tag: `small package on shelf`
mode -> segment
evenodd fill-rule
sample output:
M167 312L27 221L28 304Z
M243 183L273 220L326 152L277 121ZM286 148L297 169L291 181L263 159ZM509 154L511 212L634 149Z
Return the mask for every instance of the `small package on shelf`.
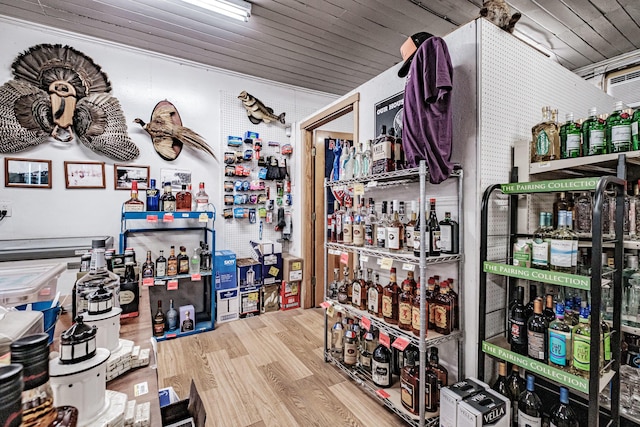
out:
M239 288L235 287L236 288L216 291L217 296L216 305L216 323L223 323L239 319Z
M460 402L458 406L457 426L462 427L481 427L489 425L496 427L511 427L511 403L508 398L490 389L480 392Z
M458 406L461 401L478 393L485 390L490 389L489 385L474 378L472 379L467 379L443 388L440 391L440 427L458 427Z
M269 285L263 285L261 289L261 312L264 313L275 311L277 311L280 309L279 296L279 284L273 284Z
M300 290L298 282L289 282L283 281L280 289L281 293L280 302L280 306L282 311L293 309L300 307Z
M215 251L215 290L231 289L237 286L236 273L236 254L229 250L222 250L218 251Z

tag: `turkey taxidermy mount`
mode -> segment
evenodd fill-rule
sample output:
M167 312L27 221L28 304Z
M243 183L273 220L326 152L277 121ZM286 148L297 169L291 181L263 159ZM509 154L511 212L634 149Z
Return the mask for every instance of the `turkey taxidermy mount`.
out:
M176 159L181 152L184 145L203 151L211 155L215 159L216 157L211 148L200 135L188 128L183 126L180 116L175 106L166 99L157 103L152 112L150 122L146 123L138 118L134 119L151 137L154 148L160 157L168 161L172 161Z
M0 153L20 152L43 143L50 137L65 144L76 138L87 147L100 154L121 161L129 161L139 156L139 150L128 136L126 121L117 99L109 94L111 86L107 76L91 58L69 46L42 44L32 47L17 57L12 65L14 79L7 82L0 88Z

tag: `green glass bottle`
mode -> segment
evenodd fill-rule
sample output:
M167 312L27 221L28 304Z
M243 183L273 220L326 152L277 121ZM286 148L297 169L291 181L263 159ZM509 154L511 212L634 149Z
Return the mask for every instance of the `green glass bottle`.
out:
M631 118L627 112L623 111L623 101L618 101L615 105L613 113L606 119L606 131L607 151L610 153L624 152L629 151L631 144Z
M589 117L582 125L582 143L583 145L582 150L583 156L606 154L606 145L605 126L604 121L598 118L597 113L597 109L594 107L589 110Z
M573 370L575 374L585 378L589 378L590 372L590 342L591 328L589 318L589 312L586 307L582 307L580 311L580 316L579 323L573 331L573 341L572 345L573 357Z
M566 116L566 122L561 126L560 131L561 153L561 158L572 158L581 156L581 127L579 123L575 122L573 113L568 113Z
M556 319L549 324L548 333L549 337L548 356L549 364L559 369L565 370L569 370L571 365L573 354L572 350L571 327L564 319L564 307L562 303L558 301L555 313Z

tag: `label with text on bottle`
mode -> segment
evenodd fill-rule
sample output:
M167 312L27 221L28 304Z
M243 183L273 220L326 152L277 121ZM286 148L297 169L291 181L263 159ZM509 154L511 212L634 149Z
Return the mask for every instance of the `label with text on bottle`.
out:
M393 314L393 310L392 297L384 295L383 294L382 301L382 313L384 317L391 318Z
M569 240L551 239L550 262L551 266L571 268L572 266L573 245L574 246L573 240Z
M372 359L372 379L375 384L384 387L389 387L391 382L390 363L382 363Z
M569 157L573 157L579 154L580 148L581 137L579 133L575 134L567 134L566 145L566 152Z
M539 240L534 240L532 243L532 266L539 268L548 268L548 263L549 245L547 241Z
M589 372L590 368L590 336L580 335L576 334L573 343L573 366L576 370L585 371Z
M401 397L403 404L406 408L412 412L416 412L416 399L414 399L414 387L411 383L403 382L401 384Z
M445 252L453 252L452 227L448 225L441 225L440 236L440 249Z
M378 291L375 287L371 287L368 291L368 309L370 312L377 313L378 307L378 297L379 299Z
M388 227L387 232L388 248L398 250L400 247L400 241L399 237L400 233L400 229L397 227Z
M542 421L541 417L537 417L531 416L526 414L520 410L518 410L518 427L542 427Z
M567 359L567 344L571 342L571 336L570 332L564 332L556 330L549 330L549 361L554 364L560 366L568 366Z
M539 360L545 360L545 334L540 332L535 332L530 330L527 332L528 342L528 353L529 357Z
M412 323L412 309L410 303L404 302L399 304L399 323L405 325L411 325Z

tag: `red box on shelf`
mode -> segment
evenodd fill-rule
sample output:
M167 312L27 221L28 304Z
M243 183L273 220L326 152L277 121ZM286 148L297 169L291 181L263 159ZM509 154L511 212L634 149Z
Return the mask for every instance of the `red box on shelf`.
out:
M285 310L295 309L300 307L300 282L289 282L283 281L280 287L280 309L284 311Z

